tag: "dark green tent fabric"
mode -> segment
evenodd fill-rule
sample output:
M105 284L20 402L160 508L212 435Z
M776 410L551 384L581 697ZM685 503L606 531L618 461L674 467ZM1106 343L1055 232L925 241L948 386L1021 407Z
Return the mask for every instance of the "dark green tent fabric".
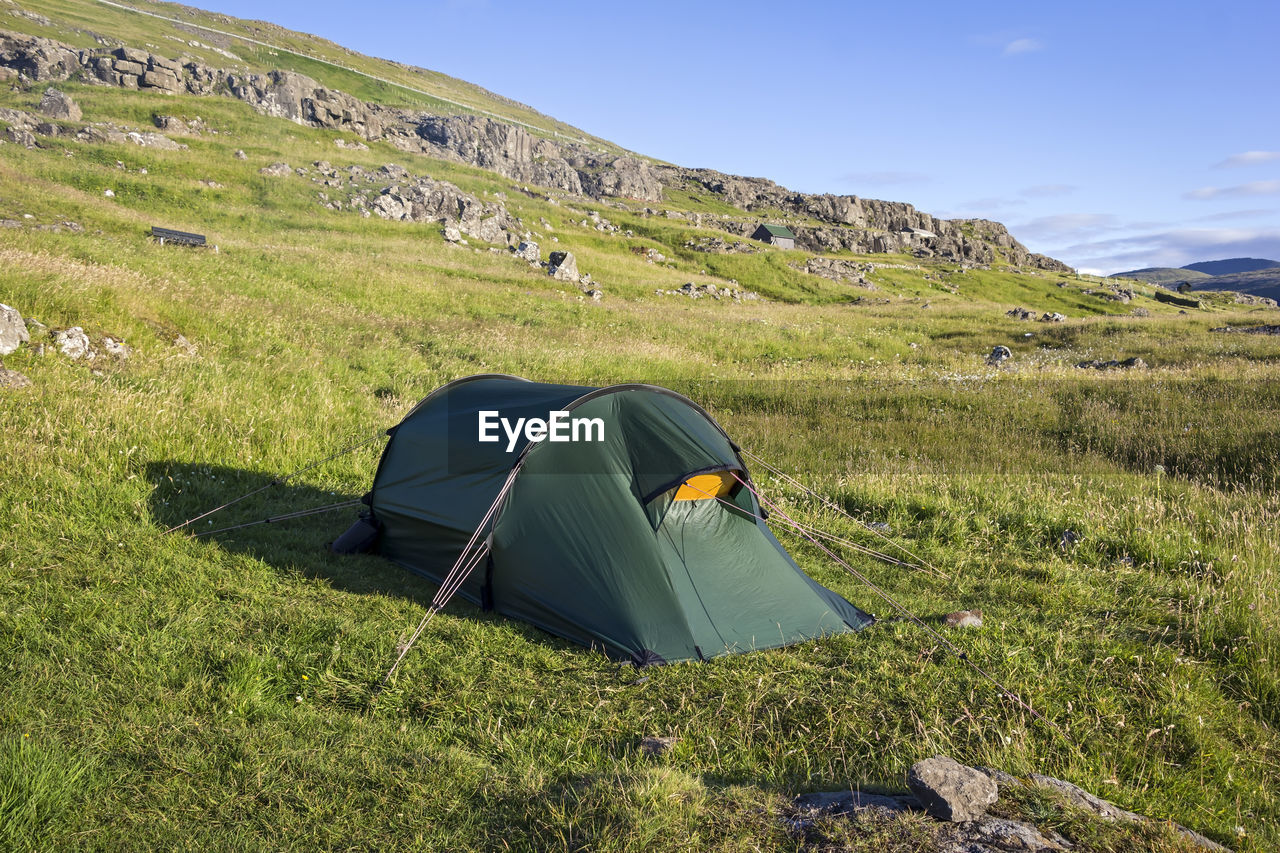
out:
M787 644L864 627L872 618L804 574L767 529L751 491L742 488L725 500L671 501L673 490L694 473L733 470L746 480L746 467L727 435L704 411L682 396L653 386L625 385L601 389L535 383L513 377L485 375L452 382L424 400L393 431L369 497L374 517L381 527L380 553L397 563L440 583L517 465L520 470L492 525L490 558L458 590L466 599L615 657L639 662L691 660ZM597 418L603 423L603 441L523 442L508 453L506 441L480 443L477 426L480 411L496 411L509 420L568 410L573 418Z

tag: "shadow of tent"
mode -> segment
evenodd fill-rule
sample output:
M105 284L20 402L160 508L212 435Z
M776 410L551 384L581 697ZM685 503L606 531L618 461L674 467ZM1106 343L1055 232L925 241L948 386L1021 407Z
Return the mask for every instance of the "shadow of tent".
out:
M426 609L437 590L437 585L376 555L338 555L328 548L357 518L362 506L346 506L332 511L278 522L231 528L298 511L357 500L362 495L325 490L298 482L274 483L275 474L220 466L161 461L148 464L147 477L154 486L150 500L150 512L157 525L164 530L248 494L244 499L187 527L188 533L231 553L245 554L280 571L324 580L336 589L362 595L384 595L408 599ZM487 612L458 597L445 608L450 614L480 621L498 622L531 641L557 648L579 648L529 625ZM184 535L182 530L169 535Z

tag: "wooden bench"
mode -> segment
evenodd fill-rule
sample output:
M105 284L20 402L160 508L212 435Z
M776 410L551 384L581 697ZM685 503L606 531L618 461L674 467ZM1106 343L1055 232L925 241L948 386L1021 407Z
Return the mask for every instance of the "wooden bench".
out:
M208 243L204 235L153 226L151 230L151 236L158 240L160 244L171 243L192 246L204 246Z

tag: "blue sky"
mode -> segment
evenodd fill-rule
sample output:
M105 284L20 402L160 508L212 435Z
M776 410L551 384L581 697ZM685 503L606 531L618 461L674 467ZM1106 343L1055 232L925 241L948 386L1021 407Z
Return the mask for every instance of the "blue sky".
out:
M368 0L364 2L203 0L204 8L318 34L359 52L414 64L470 81L637 152L683 165L769 178L791 189L906 201L943 217L982 217L1003 221L1024 244L1082 269L1105 272L1239 256L1280 258L1280 2L942 3L774 2L506 2L502 0Z

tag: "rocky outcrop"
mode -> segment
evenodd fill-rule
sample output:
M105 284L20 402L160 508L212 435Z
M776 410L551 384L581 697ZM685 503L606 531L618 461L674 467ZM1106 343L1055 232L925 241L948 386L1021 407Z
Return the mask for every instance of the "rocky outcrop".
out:
M981 219L941 220L906 203L827 194L815 195L794 192L765 179L726 175L713 170L658 166L652 169L664 186L716 194L729 204L749 212L781 210L803 219L817 219L831 226L789 224L796 236L797 247L816 252L850 251L860 253L906 253L976 264L993 264L998 254L1009 264L1065 273L1071 269L1058 261L1029 251L1011 235L1002 224ZM704 217L701 223L747 237L759 226L759 221Z
M438 181L426 176L389 185L368 205L373 213L386 219L421 222L438 222L448 231L455 229L460 233L491 243L515 245L518 241L519 224L502 205L494 202L484 202L446 181Z
M350 131L366 138L378 138L382 132L382 123L369 105L347 94L326 88L307 76L289 71L272 71L265 75L249 75L227 74L225 78L227 88L233 96L245 101L265 115L284 118L302 125Z
M921 843L918 834L915 848L943 853L1052 853L1081 849L1050 827L1037 826L1037 814L1003 807L1001 815L986 814L987 806L997 803L1001 795L1033 789L1057 805L1099 825L1122 823L1157 823L1151 819L1119 807L1071 783L1036 773L1023 778L987 767L972 768L940 756L916 764L907 776L917 780L910 788L924 793L874 794L849 789L800 795L795 799L786 820L792 832L804 838L814 831L819 821L847 820L876 826L885 838L896 820L928 833L928 843ZM1186 827L1170 822L1171 830L1193 847L1214 851L1227 851L1223 846ZM920 781L926 765L934 765L928 772L941 780L936 785L947 788L947 798L968 804L963 812L953 811L951 806L929 806L939 794L934 782ZM939 821L931 826L921 825L922 811Z

